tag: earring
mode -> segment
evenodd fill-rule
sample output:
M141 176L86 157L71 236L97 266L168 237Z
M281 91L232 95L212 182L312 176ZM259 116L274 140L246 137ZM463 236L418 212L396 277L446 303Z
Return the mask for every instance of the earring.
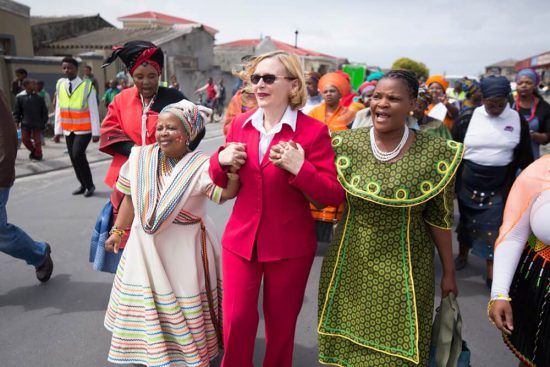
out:
M409 114L411 116L415 115L414 114L414 111L410 111Z

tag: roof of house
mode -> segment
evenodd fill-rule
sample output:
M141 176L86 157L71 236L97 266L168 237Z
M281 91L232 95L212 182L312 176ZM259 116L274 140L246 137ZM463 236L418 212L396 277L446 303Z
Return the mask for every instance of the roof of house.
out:
M99 14L94 14L92 15L80 15L58 16L31 16L30 21L31 26L46 24L50 23L61 22L69 20L73 20L85 18L92 18L100 16Z
M517 60L515 59L508 59L486 66L486 68L497 67L511 67L513 68L517 62Z
M182 24L187 25L198 24L202 24L207 32L214 35L220 31L216 29L196 21L178 17L173 16L161 13L152 11L143 12L129 15L125 15L116 19L123 22L128 20L141 21L149 21L153 20L158 22L172 24Z
M298 47L273 39L271 40L277 49L283 51L291 53L296 55L303 56L311 56L324 57L336 59L340 58L333 56L315 51L310 50ZM217 47L223 48L244 47L255 47L259 45L262 41L262 39L242 39L234 41L217 45Z
M102 49L111 48L112 46L121 45L129 41L136 40L143 40L151 42L157 45L161 45L183 35L191 33L195 29L199 29L204 28L200 25L191 25L187 26L150 28L127 28L121 29L117 28L107 27L79 36L56 42L49 44L48 47L61 48L79 48Z
M30 7L26 5L10 0L0 0L0 10L2 10L15 14L22 16L22 17L29 18L30 14Z

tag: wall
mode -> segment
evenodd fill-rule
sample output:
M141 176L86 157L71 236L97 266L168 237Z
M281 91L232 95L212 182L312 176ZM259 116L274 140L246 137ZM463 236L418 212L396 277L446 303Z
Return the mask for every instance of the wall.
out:
M58 79L63 77L61 69L61 63L62 57L36 57L32 58L16 57L0 57L0 87L6 94L10 96L12 104L15 100L15 97L9 93L11 82L14 78L14 71L18 68L25 68L28 72L29 78L44 81L45 88L52 97L54 96L56 83ZM103 57L96 55L85 55L80 57L76 57L79 62L79 75L82 76L83 72L83 66L87 64L91 66L95 76L98 80L99 90L98 92L100 100L105 91L105 82L116 75L117 70L114 64L104 69L100 69L103 62ZM106 114L106 109L100 101L99 109L101 118Z
M15 53L8 52L12 56L24 56L29 57L33 56L32 40L30 24L28 15L26 16L6 10L6 2L0 0L0 37L11 38L16 47L11 48L14 49Z
M215 47L214 51L215 65L217 65L225 72L231 72L236 67L242 64L242 58L245 56L250 56L255 54L255 49L251 46L246 46L244 47Z
M202 29L197 28L190 33L164 44L160 45L167 58L166 69L167 80L169 81L171 75L176 75L180 87L187 98L193 101L197 101L197 96L194 91L206 83L207 78L214 75L214 59L213 46L214 40L212 36Z

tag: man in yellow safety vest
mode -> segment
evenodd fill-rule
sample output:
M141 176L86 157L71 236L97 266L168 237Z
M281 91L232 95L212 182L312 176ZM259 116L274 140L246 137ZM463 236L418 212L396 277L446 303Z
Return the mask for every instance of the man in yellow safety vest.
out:
M72 194L76 195L83 194L87 198L94 194L95 188L86 154L86 149L91 139L95 143L99 141L100 129L99 114L95 88L90 79L82 80L78 75L78 63L73 57L65 57L62 61L62 70L66 77L59 79L56 85L55 134L54 142L59 142L61 135L65 136L68 151L75 173L80 185Z

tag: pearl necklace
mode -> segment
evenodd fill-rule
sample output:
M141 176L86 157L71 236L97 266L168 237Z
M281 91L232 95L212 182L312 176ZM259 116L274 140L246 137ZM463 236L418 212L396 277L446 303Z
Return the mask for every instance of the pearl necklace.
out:
M370 143L372 151L376 159L383 162L387 162L392 160L398 156L405 145L408 139L409 135L409 129L406 125L404 131L402 138L400 142L395 149L390 152L385 152L380 150L377 145L375 140L374 131L374 126L370 130Z

